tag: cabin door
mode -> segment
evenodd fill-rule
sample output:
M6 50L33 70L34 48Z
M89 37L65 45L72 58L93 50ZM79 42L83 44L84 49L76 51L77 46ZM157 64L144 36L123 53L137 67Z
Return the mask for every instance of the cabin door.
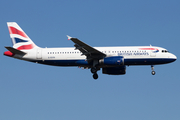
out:
M36 58L38 59L42 59L42 49L37 49L37 53Z

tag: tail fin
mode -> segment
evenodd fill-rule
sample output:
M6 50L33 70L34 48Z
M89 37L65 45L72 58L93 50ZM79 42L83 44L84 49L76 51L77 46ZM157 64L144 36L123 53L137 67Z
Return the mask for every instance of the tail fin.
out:
M27 35L20 27L16 22L7 22L7 25L9 30L10 36L12 40L13 46L13 48L20 50L27 50L32 49L36 47L39 47L34 44L34 43Z

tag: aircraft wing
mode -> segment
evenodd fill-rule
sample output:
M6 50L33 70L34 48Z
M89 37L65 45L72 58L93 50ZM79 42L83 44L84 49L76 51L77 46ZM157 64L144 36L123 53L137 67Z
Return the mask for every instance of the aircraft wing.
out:
M86 56L88 61L90 61L96 59L101 59L107 56L105 55L107 54L105 54L94 48L90 46L76 38L73 38L69 36L67 36L68 38L68 40L72 40L75 44L74 47L75 45L75 49L77 49L83 53L81 54Z

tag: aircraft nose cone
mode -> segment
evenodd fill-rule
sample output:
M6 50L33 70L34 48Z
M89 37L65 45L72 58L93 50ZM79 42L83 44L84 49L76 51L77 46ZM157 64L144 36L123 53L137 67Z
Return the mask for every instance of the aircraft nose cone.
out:
M177 60L177 57L173 54L172 53L171 60L172 58L174 62L175 61Z

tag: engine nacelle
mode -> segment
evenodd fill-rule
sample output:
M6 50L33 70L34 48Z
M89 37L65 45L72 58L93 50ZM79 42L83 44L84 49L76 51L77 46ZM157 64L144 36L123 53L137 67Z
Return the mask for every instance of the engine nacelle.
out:
M111 57L107 57L103 59L99 60L99 63L102 65L124 65L124 58L121 56L113 56Z
M107 68L109 67L105 68L102 68L102 72L103 74L116 75L121 75L126 74L126 66L122 66L118 67L111 67Z

